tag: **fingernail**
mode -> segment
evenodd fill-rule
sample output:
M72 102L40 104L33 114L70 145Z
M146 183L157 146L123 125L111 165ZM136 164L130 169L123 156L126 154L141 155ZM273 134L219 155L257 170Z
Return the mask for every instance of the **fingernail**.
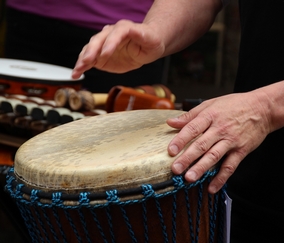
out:
M179 117L171 117L173 118L169 118L167 119L173 122L175 122L179 121Z
M77 71L73 70L71 74L72 79L73 78L76 78L77 76Z
M184 164L179 163L175 163L174 165L173 163L174 172L178 174L181 174L185 169L183 165Z
M175 145L171 145L169 148L172 153L176 155L177 154L179 153L179 150L177 146Z
M187 179L191 181L196 181L197 179L197 175L194 171L190 171L190 169L186 174Z

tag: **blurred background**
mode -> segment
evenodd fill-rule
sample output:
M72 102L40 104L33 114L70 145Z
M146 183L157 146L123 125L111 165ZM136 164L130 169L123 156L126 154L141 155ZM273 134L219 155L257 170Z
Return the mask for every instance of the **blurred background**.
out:
M235 78L237 63L240 30L238 14L238 1L232 0L229 5L220 12L214 24L208 33L204 35L201 39L188 48L170 57L166 62L167 67L165 71L166 73L164 80L164 84L168 86L176 96L177 102L181 102L186 98L198 98L207 99L231 92ZM4 57L3 50L5 31L5 18L3 10L4 6L4 1L0 0L0 57Z
M220 12L214 24L208 33L191 46L181 52L177 53L166 59L166 63L165 74L163 82L172 92L176 97L176 102L182 102L186 99L207 99L233 92L233 86L235 78L238 61L238 53L240 32L238 5L238 1L232 0L230 4ZM26 234L26 230L17 211L12 212L4 208L10 204L9 198L5 196L5 198L1 187L0 194L0 243L10 242L9 243L15 242L19 243L23 242L27 242ZM6 23L4 11L4 0L0 0L0 57L5 58L3 50ZM3 151L9 147L0 143L0 147ZM4 177L0 177L0 185L4 185ZM5 171L5 166L1 168Z

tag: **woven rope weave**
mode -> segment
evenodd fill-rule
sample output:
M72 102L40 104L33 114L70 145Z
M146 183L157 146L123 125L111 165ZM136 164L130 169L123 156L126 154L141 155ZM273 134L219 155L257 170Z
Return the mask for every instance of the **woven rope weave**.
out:
M116 242L113 221L113 216L111 212L112 207L119 207L122 215L122 218L130 236L131 242L135 243L140 242L137 239L129 218L126 208L128 205L141 204L143 215L142 215L144 227L144 243L151 242L148 235L147 204L148 200L154 200L158 215L164 242L176 242L176 215L178 209L176 205L176 192L183 190L186 196L190 188L197 187L199 192L197 196L198 202L196 217L195 221L193 221L190 208L191 207L187 195L185 200L187 211L188 224L192 243L199 243L199 230L201 207L203 200L203 182L208 181L219 171L216 169L208 172L199 180L194 183L189 184L184 181L182 176L174 176L170 182L172 189L155 191L155 185L146 184L140 186L141 196L137 199L132 199L122 200L119 195L121 194L117 189L106 191L104 201L100 200L101 203L94 203L94 195L89 192L81 192L71 197L76 199L72 205L67 204L63 199L65 194L61 192L53 192L48 194L49 198L49 203L45 203L39 195L45 194L41 190L29 189L15 179L13 167L7 175L6 191L15 199L27 226L30 235L34 242L68 242L67 233L63 230L57 208L62 209L69 224L76 237L77 242L93 242L89 232L85 215L84 210L88 209L93 219L93 224L99 232L99 237L104 243L111 242ZM217 209L217 205L220 200L224 201L224 197L225 189L223 188L221 193L214 195L208 195L209 221L209 236L208 243L213 243L216 238L215 232L217 215L225 213ZM172 197L172 232L170 237L165 225L163 213L160 206L160 200L168 195ZM107 218L108 225L107 229L103 227L97 214L97 209L104 210ZM84 240L78 230L71 215L75 210L78 214L78 219L84 231ZM51 209L54 216L52 221L46 212L46 209ZM219 231L218 242L222 242L223 233ZM223 229L222 220L220 221L219 229ZM106 235L112 235L108 239ZM33 214L30 210L33 209Z

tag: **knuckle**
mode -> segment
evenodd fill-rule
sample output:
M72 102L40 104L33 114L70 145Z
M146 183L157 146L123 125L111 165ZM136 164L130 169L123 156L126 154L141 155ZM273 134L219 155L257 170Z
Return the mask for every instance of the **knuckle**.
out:
M221 137L225 137L228 133L228 127L224 125L220 125L222 126L219 126L218 131L218 135Z
M214 162L218 162L221 158L222 157L219 151L217 150L211 150L209 151L208 151L207 155L208 155L210 159Z
M193 116L191 111L187 111L189 112L184 113L179 116L179 118L186 120L192 120Z
M182 137L178 137L175 141L177 145L179 148L179 149L184 148L187 143L187 142L186 138Z
M199 128L197 124L191 123L189 123L186 125L187 131L191 136L196 137L200 134Z
M222 168L223 173L227 175L227 176L231 176L234 172L236 170L236 166L235 166L231 164L224 164L223 163Z
M214 179L215 180L215 184L222 185L224 185L226 182L228 178L229 177L225 177L218 174Z
M118 21L116 25L118 26L122 26L127 25L132 23L132 21L126 19L122 19Z
M216 115L213 113L206 112L203 116L203 120L205 120L209 125L212 124L213 120L214 120Z
M194 145L196 148L197 149L202 152L204 153L205 152L208 150L208 145L206 141L204 140L199 139L195 141L194 144Z
M192 158L187 154L185 153L181 156L181 160L182 164L186 166L186 167L190 165L189 164L192 162Z
M201 164L197 164L196 167L197 168L196 172L196 174L198 170L198 173L200 176L204 174L204 172L205 174L207 170L208 172L208 169L205 165Z

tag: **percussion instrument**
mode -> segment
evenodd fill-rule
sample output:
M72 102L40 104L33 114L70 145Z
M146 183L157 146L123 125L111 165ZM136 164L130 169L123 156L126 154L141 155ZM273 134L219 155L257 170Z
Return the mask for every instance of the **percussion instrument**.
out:
M0 133L2 133L13 136L22 137L26 139L31 137L56 126L89 116L93 116L99 114L97 110L88 111L88 115L81 112L73 112L67 108L60 107L56 107L54 100L46 100L38 97L19 95L6 95L4 96L0 96Z
M207 187L211 179L217 172L219 168L213 168L204 174L202 178L193 184L185 182L182 175L173 175L170 168L175 158L168 155L167 146L171 139L177 134L178 130L169 127L165 122L167 118L180 115L184 111L156 109L158 110L136 110L110 113L82 119L50 129L30 139L19 148L15 156L14 168L8 173L6 188L10 195L15 199L25 221L31 237L35 242L116 242L120 243L139 242L163 243L168 242L199 242L203 243L222 242L223 233L224 189L214 195L208 194Z
M126 87L122 86L114 86L109 92L108 97L106 103L106 110L109 114L110 112L127 111L131 110L150 109L174 109L174 103L170 99L166 98L161 98L151 94L143 93L133 88Z
M60 107L70 107L69 104L69 98L71 93L75 93L76 91L75 89L68 87L64 87L66 88L61 88L56 91L54 96L54 100L57 106Z
M169 88L162 84L155 84L153 85L143 85L135 87L135 90L140 91L138 92L144 93L151 94L161 98L165 98L169 99L174 103L176 98L174 94L173 94Z
M68 88L62 88L56 91L54 98L55 101L58 107L69 107L71 110L76 111L80 110L89 111L94 109L99 106L104 106L106 102L108 95L107 93L92 93L86 90L74 91L76 90L66 87Z
M69 104L71 109L75 111L82 110L92 110L96 108L97 107L104 106L108 97L108 94L104 93L92 93L88 91L83 90L75 93L70 94L69 99Z
M0 58L0 93L13 94L21 94L29 96L36 96L41 97L47 99L53 99L55 93L57 89L68 86L73 88L78 91L81 87L82 79L84 78L83 74L78 80L72 80L71 77L72 69L55 65L15 59Z

